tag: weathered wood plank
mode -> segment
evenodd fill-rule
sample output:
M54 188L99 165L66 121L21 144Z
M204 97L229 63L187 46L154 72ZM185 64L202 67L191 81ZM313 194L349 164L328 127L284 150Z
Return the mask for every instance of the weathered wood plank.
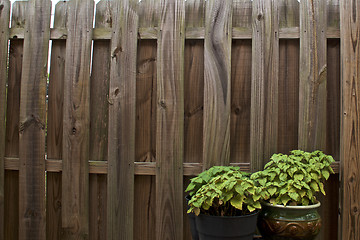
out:
M203 137L203 121L204 87L204 42L200 40L189 40L185 42L184 63L184 144L184 162L190 162L194 163L202 161ZM186 5L185 28L192 27L204 27L205 1L199 0L193 0L191 1L186 1Z
M7 74L8 50L9 29L10 11L10 2L7 0L0 0L0 5L1 9L0 16L0 239L4 239L4 201L5 195L4 188L5 184L4 182L5 178L4 161L5 154L6 120L6 96Z
M47 72L48 52L50 33L50 20L51 2L47 0L29 0L27 8L27 16L25 28L24 47L21 81L19 137L19 157L20 161L19 174L19 199L21 199L19 206L19 239L36 239L40 240L46 238L45 190L45 150L46 92Z
M193 40L189 39L185 41L184 64L184 162L189 163L198 163L202 161L203 137L203 112L204 90L204 40ZM187 33L192 28L196 29L204 27L205 7L205 1L201 0L190 0L185 2L185 28ZM187 206L186 201L184 201L183 214L183 225L184 229L183 240L192 239L191 235L190 226L188 221ZM186 183L190 177L185 177L184 188L188 187ZM183 188L183 200L186 194Z
M181 0L172 0L170 1L162 0L159 9L160 16L159 27L157 58L157 123L156 146L156 189L157 193L156 206L156 239L183 239L183 137L184 115L184 54L185 32L185 2Z
M360 104L359 100L360 92L360 47L359 43L360 39L359 35L360 29L360 0L352 1L340 1L341 47L341 94L342 98L341 107L342 116L341 123L341 146L340 150L341 176L341 189L340 193L341 201L341 216L340 231L339 238L345 240L356 239L360 239L360 204L360 138Z
M89 158L93 160L100 161L107 160L108 136L108 108L109 104L108 100L110 72L110 41L106 40L97 40L93 42L93 58L90 88L90 145ZM107 176L102 174L90 174L89 179L89 194L90 198L89 203L89 239L97 240L106 239L106 228L107 218L106 214L107 206ZM112 2L108 0L101 0L96 6L95 25L95 29L100 28L110 28L112 25Z
M278 147L277 151L286 154L290 151L298 148L298 132L299 110L299 41L294 39L295 40L280 40L279 47L279 100L278 105ZM279 2L279 25L280 29L287 28L299 28L299 2L296 0L283 0Z
M156 101L157 87L157 76L156 72L157 52L157 44L156 40L149 40L139 39L138 46L137 62L136 99L136 117L135 158L139 164L147 164L150 162L155 165L156 145L156 111L157 105ZM136 175L135 180L134 206L134 239L140 240L145 239L156 239L156 231L154 231L156 222L156 188L155 176ZM159 2L158 0L144 0L139 3L139 30L147 27L151 28L158 25L158 16L156 12ZM144 173L148 173L149 168L144 168ZM136 174L136 164L135 166L135 175Z
M6 129L5 157L19 157L19 133L20 89L23 54L23 40L10 40L9 62L8 79L7 100ZM19 235L19 180L17 171L5 171L5 210L4 217L6 220L4 230L5 239L18 239ZM11 28L19 27L23 28L25 25L25 15L27 4L27 2L14 2L12 9L12 13Z
M89 229L89 187L88 182L89 174L88 165L89 143L89 119L90 115L89 110L90 98L90 69L92 34L93 15L94 3L92 0L71 0L68 4L68 25L67 23L68 35L66 46L65 72L64 93L64 114L63 137L63 161L62 184L62 239L88 239Z
M253 3L253 19L252 60L251 115L250 138L250 149L251 167L252 171L256 171L262 169L264 165L273 153L277 152L278 120L277 122L278 112L278 78L279 56L279 48L278 1L265 1L255 0Z
M230 145L230 162L250 162L250 120L251 98L251 80L249 76L251 76L251 63L252 53L251 40L233 40L232 44L231 61L231 98ZM237 0L233 2L233 14L232 23L233 29L241 29L241 31L247 31L252 32L252 4L251 0Z
M66 47L66 40L53 40L52 42L50 68L48 94L48 98L47 141L47 157L51 159L62 159L63 117L64 85L65 59ZM50 172L46 166L47 173L46 178L46 217L47 221L46 226L46 235L47 239L57 240L61 238L61 221L62 181L61 173L57 172ZM54 26L55 27L65 28L67 21L67 2L61 1L55 5Z
M322 1L318 0L314 1L300 1L300 59L299 106L299 132L298 147L303 150L308 151L312 151L316 149L324 150L326 145L326 77L327 73L326 58L326 11L322 11L326 8L326 1Z
M203 143L203 166L205 170L214 165L228 165L230 156L230 139L231 83L231 60L232 18L232 1L224 1L215 0L215 1L206 1L205 28L204 53L204 110Z
M109 125L108 162L109 166L108 171L107 218L107 239L133 239L134 187L135 138L136 100L136 72L137 36L138 18L136 1L129 0L127 1L113 1L113 33L111 43L111 64L109 98L110 103L109 110Z

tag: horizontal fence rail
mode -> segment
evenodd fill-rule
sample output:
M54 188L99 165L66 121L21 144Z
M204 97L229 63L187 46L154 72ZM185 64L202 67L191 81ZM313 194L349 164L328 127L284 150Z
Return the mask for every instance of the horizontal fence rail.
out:
M359 239L359 173L358 141L359 117L357 113L359 77L358 71L359 51L356 37L360 25L357 11L360 1L320 0L234 0L230 1L212 0L102 0L95 4L93 0L77 0L59 1L54 10L54 24L50 28L51 0L8 1L0 0L0 239L191 239L187 217L184 190L191 177L214 165L236 165L243 171L252 172L261 169L273 153L284 153L300 148L307 151L322 150L336 159L332 166L336 174L331 176L325 187L327 195L320 198L323 224L319 239Z

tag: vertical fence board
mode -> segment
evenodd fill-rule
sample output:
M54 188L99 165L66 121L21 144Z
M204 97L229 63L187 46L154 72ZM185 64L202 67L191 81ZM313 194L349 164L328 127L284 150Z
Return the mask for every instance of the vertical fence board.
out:
M68 22L67 26L68 32L66 46L65 73L64 92L64 115L63 138L63 162L62 185L62 239L88 239L89 229L89 185L88 181L89 175L88 171L89 137L90 71L92 32L94 2L91 0L85 1L81 0L71 0L68 4Z
M185 42L184 57L184 162L195 163L202 162L203 136L203 112L204 90L204 40L195 39L187 39ZM188 29L199 27L204 27L205 7L205 1L201 0L190 0L185 2L185 28ZM183 215L184 232L183 239L191 239L191 234L188 221L186 200L184 203L184 217ZM188 183L190 177L184 177L184 183ZM185 190L188 184L184 184L184 190ZM185 192L183 198L188 194Z
M186 40L185 44L184 61L184 142L184 162L190 162L194 163L202 161L203 119L203 105L204 97L203 93L204 87L204 49L202 40ZM204 27L204 17L205 1L201 0L194 0L190 1L186 1L186 19L185 17L186 28L199 27Z
M252 41L253 45L252 58L252 80L251 103L252 108L251 115L251 137L250 141L251 161L251 167L252 171L260 170L273 153L276 152L277 148L278 123L277 119L278 115L278 78L279 56L279 46L278 1L263 1L255 0L253 3L253 37Z
M4 201L5 195L4 188L5 184L4 182L5 178L4 163L5 152L6 122L6 96L7 74L8 50L9 27L10 13L10 2L7 0L0 0L0 6L2 9L0 15L0 239L4 239Z
M66 40L53 40L52 43L50 69L48 95L48 109L47 144L47 157L50 159L62 159L63 129L63 113L64 91L64 78L65 66ZM47 190L46 195L46 216L47 220L46 225L46 235L47 239L57 240L61 238L61 206L62 196L61 173L47 172L46 186ZM67 2L61 1L56 4L54 19L54 27L59 28L66 28L67 16Z
M231 114L230 149L230 162L250 162L250 122L251 100L251 73L251 63L252 53L251 40L232 40L231 65ZM251 0L233 0L233 29L240 29L247 32L251 32L252 26L252 4Z
M125 239L133 239L133 218L134 184L135 138L135 127L136 101L135 96L136 90L135 77L137 43L133 41L137 36L137 30L138 18L135 4L127 2L122 3L118 2L114 8L120 12L120 18L115 17L115 24L114 33L112 37L112 55L110 93L111 105L109 113L110 122L109 129L115 128L114 134L109 131L109 139L116 140L109 144L109 167L114 170L109 171L108 180L108 239L116 239L120 236ZM121 196L122 202L118 202ZM123 33L129 32L127 36ZM125 49L124 53L118 53L124 51L121 49Z
M107 229L107 235L108 239L133 239L134 179L135 145L136 88L136 70L137 36L138 18L136 1L114 1L114 12L113 17L114 21L112 38L111 43L111 64L109 98L110 103L109 110L109 128L108 161L109 165L108 172Z
M46 93L47 73L48 51L50 35L50 20L51 2L47 0L29 0L27 8L27 16L25 28L23 62L21 80L19 138L19 199L21 200L19 204L19 239L45 239L46 234L45 195L45 135L46 113ZM43 14L36 14L39 12Z
M279 82L278 123L278 152L286 154L292 150L297 149L298 145L298 132L299 110L299 39L286 39L280 40L279 47ZM295 27L299 27L299 2L296 0L283 0L279 2L279 23L280 31L283 29Z
M231 76L231 50L232 28L232 1L225 1L215 0L206 2L204 52L204 108L203 153L203 169L207 169L214 165L225 165L229 164L230 152L230 132Z
M168 1L162 0L159 11L161 15L158 38L157 65L157 109L156 160L156 189L157 193L156 206L156 227L157 239L183 239L183 136L184 114L184 53L185 31L185 2L181 0L176 0Z
M19 157L19 132L20 90L22 66L23 50L23 40L10 40L9 63L8 78L7 101L6 126L6 131L5 156L10 157ZM5 239L18 239L19 229L19 184L18 171L5 171L5 210L4 217L6 220L4 230ZM27 6L27 2L14 2L12 9L12 18L11 27L13 28L25 26L25 14Z
M299 141L298 139L299 148L306 151L312 151L316 149L324 150L326 138L326 77L327 73L326 60L326 10L326 1L322 1L318 0L314 1L300 1L300 59L299 106Z
M99 161L107 160L108 136L108 108L109 104L108 100L110 71L110 41L106 40L96 40L93 44L93 58L90 88L90 138L89 159ZM106 214L107 206L107 176L103 174L90 174L89 179L89 194L90 198L89 203L90 208L89 217L89 240L106 239L106 226L107 218ZM108 0L102 0L96 5L95 28L99 28L106 27L111 28L112 24L112 2Z
M135 158L137 162L151 162L155 161L156 155L156 91L157 87L156 83L157 79L156 68L156 40L144 40L138 39L137 65L136 106L136 140ZM156 235L155 228L156 220L155 216L156 202L155 176L135 176L135 187L134 210L134 239L155 239ZM144 0L139 3L139 28L153 27L158 25L158 20L156 12L158 0Z
M360 205L359 207L360 199L360 125L359 119L360 117L360 104L359 100L360 92L360 47L359 43L360 21L360 0L355 1L340 1L341 37L341 98L342 110L341 129L341 178L341 215L340 238L344 240L360 239Z
M314 1L300 1L300 60L299 69L300 73L299 84L299 122L298 145L299 149L307 151L322 150L326 150L326 122L327 78L326 51L326 1L322 1L318 0ZM328 206L323 205L320 210L320 215L324 216ZM323 229L320 233L319 239L325 238ZM319 193L320 202L322 198Z
M340 110L340 49L340 39L327 39L327 88L327 106L326 141L326 153L332 155L336 160L340 160L340 117L341 119ZM322 233L323 239L332 239L336 240L338 235L338 225L339 213L338 209L339 205L339 176L338 174L332 175L325 185L326 196L320 198L322 206L322 212L323 222ZM339 0L327 0L327 29L339 30L340 17Z

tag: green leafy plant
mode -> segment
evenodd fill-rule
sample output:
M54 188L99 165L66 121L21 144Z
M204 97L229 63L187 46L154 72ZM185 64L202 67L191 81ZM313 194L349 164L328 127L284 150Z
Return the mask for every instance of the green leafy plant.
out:
M212 179L217 176L221 175L229 171L239 171L240 169L239 167L233 166L214 166L209 169L204 171L197 176L191 179L190 183L185 191L188 192L190 196L193 196L202 186L206 184ZM249 176L251 175L247 173L246 173L243 174Z
M251 179L255 181L260 188L261 186L265 192L270 196L269 201L272 204L300 206L306 206L310 204L315 204L317 201L315 196L316 192L320 192L325 195L324 183L334 171L331 167L331 163L335 161L331 156L327 155L320 151L308 152L298 150L294 150L288 155L279 153L272 156L270 161L265 166L263 171L256 172L252 174Z
M249 174L240 171L236 169L228 168L220 174L216 174L216 176L211 178L207 183L202 185L193 195L189 203L189 208L188 213L193 212L197 215L201 213L204 214L218 216L236 216L249 214L257 209L261 209L261 200L268 198L267 193L262 191L261 187L256 186L253 180L250 179ZM188 189L194 190L199 185L193 186L194 182L189 185ZM211 173L215 169L209 169Z

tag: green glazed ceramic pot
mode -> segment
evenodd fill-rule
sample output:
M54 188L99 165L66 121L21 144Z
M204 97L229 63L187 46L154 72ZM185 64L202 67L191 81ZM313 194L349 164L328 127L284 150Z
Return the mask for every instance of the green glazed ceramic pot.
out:
M290 206L274 205L267 203L263 203L261 212L258 219L258 227L264 239L269 240L314 240L320 231L321 225L321 219L318 210L321 204L319 203L313 205L305 206Z

